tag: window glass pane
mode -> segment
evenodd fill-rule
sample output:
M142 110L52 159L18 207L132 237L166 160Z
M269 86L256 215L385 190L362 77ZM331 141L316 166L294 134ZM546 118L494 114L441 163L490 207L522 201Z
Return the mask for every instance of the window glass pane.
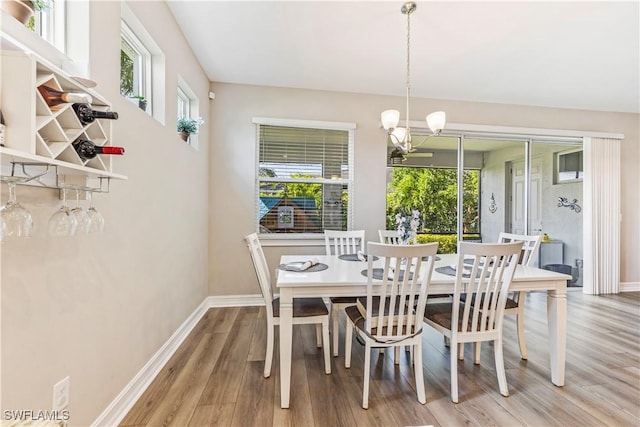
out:
M146 98L151 94L150 77L151 54L143 43L124 21L122 22L121 45L121 74L120 78L121 94L128 97L139 97Z
M177 117L180 118L191 117L191 99L182 88L178 87L177 90Z
M27 27L35 32L48 42L57 48L60 52L65 52L65 27L66 23L65 14L65 9L66 5L65 0L58 0L54 1L45 1L41 10L36 10L34 14L27 23Z
M260 125L259 130L259 158L258 162L259 190L258 222L261 233L323 233L325 229L348 230L349 190L349 131Z
M123 96L133 96L140 93L140 80L136 72L139 67L140 56L131 45L128 41L123 38L121 44L121 61L120 84L120 91Z
M458 192L457 179L457 169L451 168L423 167L392 167L388 175L386 213L386 227L390 230L397 230L396 214L400 212L410 212L415 208L421 213L422 227L416 231L425 237L419 237L418 241L422 243L429 241L440 241L443 247L439 249L440 253L447 253L451 250L455 250L458 214L457 209ZM480 219L480 170L468 169L463 172L463 196L462 233L465 240L478 238ZM437 235L442 237L429 236Z

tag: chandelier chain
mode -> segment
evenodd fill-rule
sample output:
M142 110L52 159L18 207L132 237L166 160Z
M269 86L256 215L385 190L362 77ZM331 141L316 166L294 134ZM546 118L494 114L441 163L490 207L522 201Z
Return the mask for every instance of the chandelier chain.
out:
M407 51L406 56L407 60L406 65L406 128L405 141L409 142L411 138L410 134L409 117L409 109L410 89L411 85L410 76L410 17L413 10L409 8L406 13L407 17Z
M400 164L405 159L404 155L415 151L415 147L411 144L410 117L411 67L411 19L410 15L416 10L416 3L413 1L408 1L401 6L401 12L407 16L406 32L406 118L405 127L399 127L400 111L394 109L386 110L381 113L381 119L383 127L387 131L390 141L395 147L391 153L390 158L390 162L394 165ZM437 111L429 114L426 118L427 125L433 134L429 136L439 135L444 128L446 119L445 111ZM426 139L417 144L423 144Z

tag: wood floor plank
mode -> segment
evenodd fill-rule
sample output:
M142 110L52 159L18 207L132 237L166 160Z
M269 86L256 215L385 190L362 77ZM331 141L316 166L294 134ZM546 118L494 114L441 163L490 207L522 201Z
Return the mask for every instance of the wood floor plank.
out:
M321 348L317 348L316 343L315 329L305 328L301 335L303 348L305 352L305 359L311 399L311 405L315 425L322 426L356 426L356 421L347 403L346 391L339 375L326 375L324 368L324 360Z
M159 406L163 406L168 402L167 395L170 389L169 385L175 382L203 337L207 332L217 330L216 325L224 318L237 316L238 309L223 309L221 310L208 310L188 337L158 374L152 383L125 417L120 424L122 426L147 425ZM226 334L222 332L225 338Z
M640 314L640 292L601 296L570 292L567 297L569 317L567 343L566 386L560 387L551 384L545 292L528 293L524 303L528 360L520 359L514 317L504 318L504 353L510 397L501 396L498 389L492 344L482 345L480 365L473 365L472 346L466 346L464 361L457 362L460 404L450 402L449 348L445 346L441 335L426 326L423 335L423 367L428 404L422 406L417 400L410 355L402 351L399 365L393 364L393 351L372 352L369 410L361 409L363 378L364 348L354 340L350 370L344 367L344 314L340 318L340 357L332 358L332 375L325 375L322 350L316 347L314 326L294 326L290 409L280 409L278 330L271 377L263 378L266 329L264 307L216 308L208 311L122 422L120 426L319 426L421 426L425 425L568 426L640 426L640 332L637 327Z
M195 382L197 382L198 367L202 365L203 360L203 355L208 355L211 344L211 334L205 334L199 342L184 367L176 377L175 379L165 385L168 390L163 400L164 404L157 406L147 424L154 425L178 425L178 420L174 418L176 414L182 406L184 399L193 388ZM194 404L183 423L187 424L192 414ZM203 373L206 379L209 377L210 371ZM201 390L198 390L196 398L200 397Z
M213 370L199 401L199 405L236 402L253 334L253 329L247 326L254 325L258 310L254 307L248 307L239 311L237 316L230 328L224 345L224 349Z
M165 400L173 401L172 411L158 409L150 421L151 425L164 425L187 425L192 417L204 389L208 382L216 362L220 356L223 346L228 334L224 333L212 333L204 336L199 347L192 353L190 362L186 365L181 374L171 386Z
M260 307L257 314L253 328L253 336L247 357L247 361L263 361L264 363L267 337L266 311L264 307Z
M230 425L235 407L235 402L227 403L204 405L197 406L191 419L188 426L193 427L201 427L205 426L214 427L222 427Z
M313 415L311 400L310 387L308 380L307 369L303 347L300 343L302 339L302 332L313 328L308 325L293 326L293 342L296 343L292 347L291 387L290 406L289 410L280 408L280 382L278 332L275 333L276 347L273 362L272 374L269 380L275 382L275 390L273 402L274 407L273 426L315 426Z
M266 423L272 423L273 417L273 413L274 381L267 381L263 376L264 363L257 361L251 361L246 363L246 368L237 398L232 420L230 425L238 427L262 426Z

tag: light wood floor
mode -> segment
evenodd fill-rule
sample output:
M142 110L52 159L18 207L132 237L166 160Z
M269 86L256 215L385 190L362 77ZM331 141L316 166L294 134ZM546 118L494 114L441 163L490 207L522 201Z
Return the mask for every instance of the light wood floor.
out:
M417 403L411 368L403 351L400 366L394 364L389 351L384 354L373 353L369 410L361 409L363 348L355 342L351 369L344 369L344 317L341 332L340 357L332 359L332 375L324 375L322 352L316 348L314 326L294 326L291 409L280 410L278 338L271 377L266 379L262 376L266 338L264 309L257 307L210 309L122 422L121 426L407 426L430 425L457 426L465 425L538 426L640 426L640 292L608 296L591 296L569 291L566 387L556 387L550 381L546 315L546 293L531 293L526 298L527 361L520 360L513 318L505 318L505 359L510 396L506 398L499 394L492 345L483 345L480 365L473 365L470 345L465 352L465 360L459 363L460 404L449 401L449 351L444 345L442 336L425 326L424 349L424 372L427 396L427 405Z

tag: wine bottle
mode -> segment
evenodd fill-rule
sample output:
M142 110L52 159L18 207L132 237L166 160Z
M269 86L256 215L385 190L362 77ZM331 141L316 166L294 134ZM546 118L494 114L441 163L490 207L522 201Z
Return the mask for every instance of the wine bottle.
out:
M86 160L91 159L95 157L99 154L103 154L120 155L124 154L125 149L123 147L109 146L98 146L93 142L89 140L79 138L72 143L73 146L76 151L81 159Z
M38 89L47 104L53 109L59 108L60 104L65 103L92 103L92 97L86 93L66 92L56 90L45 85L40 85Z
M82 103L74 103L72 106L78 118L82 124L88 124L92 123L96 119L111 119L115 120L118 119L118 114L115 112L108 112L100 111L92 109L90 105Z

